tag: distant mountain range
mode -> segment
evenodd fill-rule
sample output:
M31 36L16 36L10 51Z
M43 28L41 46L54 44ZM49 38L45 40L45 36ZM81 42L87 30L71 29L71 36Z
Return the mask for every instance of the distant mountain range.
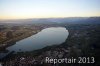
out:
M96 24L100 24L100 17L70 17L66 18L38 18L28 19L24 19L10 20L0 20L0 23L20 23L24 24L22 23L27 24L41 23L46 23L44 24L49 23L71 23L75 24L73 23L77 24L78 23L83 24L87 23L85 24L92 24L90 23Z

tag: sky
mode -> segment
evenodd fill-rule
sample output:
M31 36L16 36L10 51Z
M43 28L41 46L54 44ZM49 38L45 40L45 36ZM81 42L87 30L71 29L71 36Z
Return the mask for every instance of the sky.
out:
M100 16L100 0L0 0L0 19L20 19L35 18L51 18L66 17L87 17L96 16Z

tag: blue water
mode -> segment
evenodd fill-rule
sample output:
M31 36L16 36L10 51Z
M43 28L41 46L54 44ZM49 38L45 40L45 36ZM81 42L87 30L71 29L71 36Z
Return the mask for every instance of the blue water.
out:
M69 32L68 34L68 30L65 29L67 28L61 27L52 27L44 29L38 33L27 38L19 41L17 42L15 42L17 43L7 48L7 50L12 51L18 52L31 51L43 48L44 47L53 45L57 44L61 44L61 43L65 42L66 38L67 39Z

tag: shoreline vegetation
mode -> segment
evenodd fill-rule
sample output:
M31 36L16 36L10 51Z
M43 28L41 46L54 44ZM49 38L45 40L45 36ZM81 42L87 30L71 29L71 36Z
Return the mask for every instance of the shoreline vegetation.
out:
M19 36L8 39L7 37L8 40L7 40L1 43L3 44L0 44L0 50L4 49L9 46L15 44L16 42L26 38L31 36L41 31L43 28L40 28L35 30L24 32L23 33L23 34Z
M60 26L64 27L69 31L69 35L65 42L59 45L54 45L45 47L41 49L28 52L17 52L16 54L12 54L6 57L2 60L2 64L7 65L9 65L14 64L19 66L20 65L24 65L29 66L30 64L30 66L34 65L38 66L36 65L51 66L55 64L47 64L45 63L45 59L46 57L55 58L72 58L70 57L76 58L81 56L82 57L94 57L96 62L92 64L76 64L78 66L82 65L82 66L86 65L95 66L99 65L100 61L99 62L100 58L99 59L100 54L99 56L100 51L99 49L100 47L99 42L100 44L99 40L100 36L99 33L100 35L100 29L99 31L100 25L98 24L61 24ZM57 65L61 66L72 65L70 66L75 66L75 64L67 64L63 63L64 64L57 64ZM21 58L24 58L24 60L21 60ZM33 59L34 61L34 62L32 61ZM18 61L19 60L21 61Z
M38 33L39 32L43 29L45 28L52 27L52 26L57 27L57 25L51 25L53 26L49 25L33 25L29 26L25 25L26 26L21 25L23 26L10 26L10 28L8 27L5 28L5 26L3 26L4 28L4 30L0 32L1 36L0 34L0 52L2 52L2 50L3 50L7 47L12 45L16 43L16 42L31 36ZM8 36L7 34L8 32ZM3 33L3 37L2 35ZM1 24L1 26L2 26L2 25ZM2 38L3 38L3 39L2 40Z
M19 37L13 38L9 40L4 42L5 43L0 45L0 49L5 49L3 48L14 44L16 43L16 42L26 38L31 36L41 31L42 30L37 30L36 32L32 31L33 32L28 32L23 35L22 35Z

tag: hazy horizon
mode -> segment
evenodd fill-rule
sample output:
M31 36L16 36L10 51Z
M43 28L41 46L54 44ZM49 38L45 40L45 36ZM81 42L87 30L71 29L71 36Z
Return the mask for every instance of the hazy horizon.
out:
M18 19L23 19L38 18L59 18L74 17L100 17L100 4L99 6L100 0L0 0L0 20Z

